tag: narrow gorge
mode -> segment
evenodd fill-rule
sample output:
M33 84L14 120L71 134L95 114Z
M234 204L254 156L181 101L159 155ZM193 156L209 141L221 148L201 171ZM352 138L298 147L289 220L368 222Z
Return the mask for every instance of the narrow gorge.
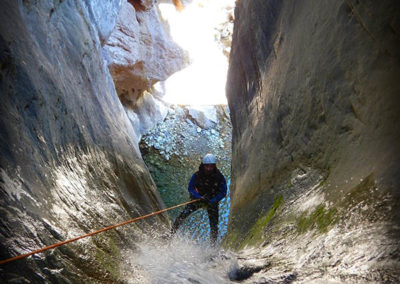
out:
M0 3L0 89L1 95L0 118L0 261L35 250L188 201L187 184L192 173L196 171L203 155L212 151L218 158L217 165L229 182L229 194L220 204L220 233L217 247L209 246L209 229L204 210L189 220L176 237L166 240L165 236L180 209L163 213L0 266L0 283L398 283L400 279L400 87L400 3L394 0L292 1L266 0L220 0L217 13L223 20L213 22L212 15L206 8L218 2L210 0L108 0L59 0L55 1L5 0ZM221 61L202 46L192 51L180 45L174 36L173 18L166 18L167 12L194 20L185 26L183 37L189 40L203 36L194 24L211 27ZM208 94L210 102L221 92L228 104L218 102L200 105L186 103L191 96L197 103ZM168 98L182 86L185 104L167 102ZM190 82L181 72L191 70L199 63L208 69L193 74ZM206 13L197 19L191 14L196 8ZM225 92L214 84L226 80ZM218 68L227 65L227 76ZM197 61L191 57L197 52L201 55Z

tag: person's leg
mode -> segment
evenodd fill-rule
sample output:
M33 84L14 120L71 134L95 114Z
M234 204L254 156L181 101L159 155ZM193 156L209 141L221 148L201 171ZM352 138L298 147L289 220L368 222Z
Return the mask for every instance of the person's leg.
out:
M218 204L212 204L214 205L209 205L207 208L209 218L210 226L210 230L211 232L210 237L212 245L214 245L217 243L218 235L218 219L219 215L218 210Z
M178 217L176 218L174 223L171 229L171 235L175 234L178 229L182 224L184 221L188 216L199 208L199 202L195 203L188 204Z

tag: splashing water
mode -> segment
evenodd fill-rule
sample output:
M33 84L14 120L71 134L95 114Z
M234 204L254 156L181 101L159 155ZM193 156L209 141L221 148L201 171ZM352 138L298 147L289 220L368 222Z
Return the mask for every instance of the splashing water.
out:
M158 241L154 242L154 240L139 244L139 253L131 257L130 261L140 266L146 272L149 283L225 283L230 282L229 277L230 271L236 267L236 259L232 254L215 247L209 246L208 242L198 242L176 235L173 239L164 242Z
M185 221L185 223L181 226L180 231L188 238L193 240L197 239L201 239L203 241L207 241L210 235L210 231L209 220L207 210L200 209L190 215ZM230 178L227 181L227 194L225 198L220 201L219 206L219 217L218 228L219 232L218 237L218 244L220 244L223 238L227 232L228 222L230 207L230 189L229 191L230 183Z

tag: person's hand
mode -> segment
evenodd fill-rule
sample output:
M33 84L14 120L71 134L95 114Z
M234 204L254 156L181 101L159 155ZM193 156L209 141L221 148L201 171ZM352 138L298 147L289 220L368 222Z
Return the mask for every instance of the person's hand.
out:
M201 201L207 204L209 204L210 200L208 197L204 196L202 196L201 199Z

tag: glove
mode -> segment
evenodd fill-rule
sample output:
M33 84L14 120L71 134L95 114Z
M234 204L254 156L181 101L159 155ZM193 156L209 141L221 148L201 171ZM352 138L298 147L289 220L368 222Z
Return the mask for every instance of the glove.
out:
M209 204L210 203L210 199L206 196L203 196L200 198L202 203L203 201L205 204Z

